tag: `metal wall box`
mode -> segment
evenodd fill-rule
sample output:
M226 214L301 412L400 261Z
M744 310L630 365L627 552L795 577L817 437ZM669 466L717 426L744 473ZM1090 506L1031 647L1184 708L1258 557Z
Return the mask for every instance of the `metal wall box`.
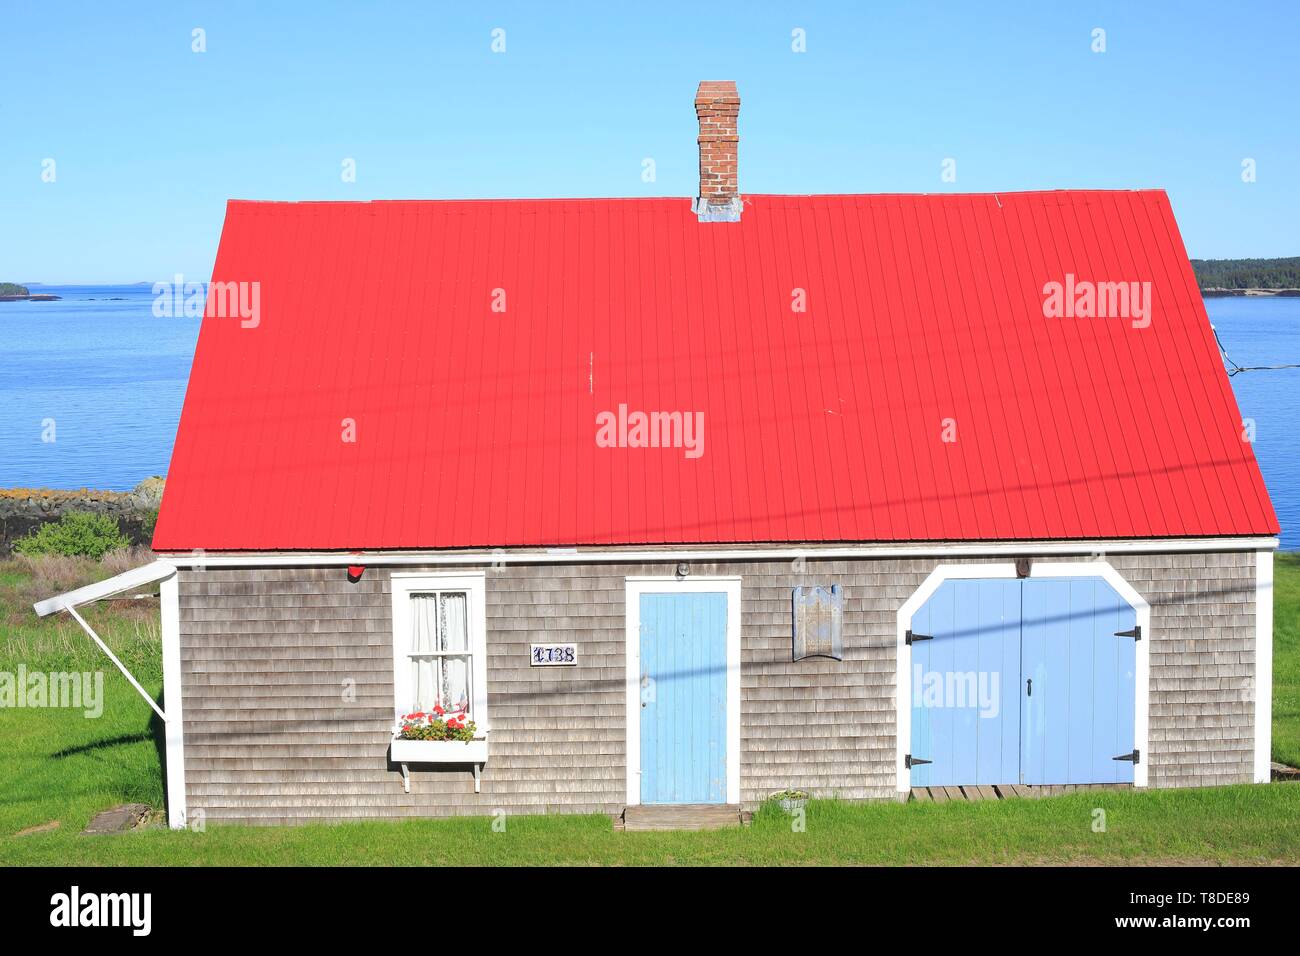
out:
M841 586L835 583L829 589L820 586L807 588L801 586L793 589L792 606L793 662L812 657L822 657L842 661L843 596Z

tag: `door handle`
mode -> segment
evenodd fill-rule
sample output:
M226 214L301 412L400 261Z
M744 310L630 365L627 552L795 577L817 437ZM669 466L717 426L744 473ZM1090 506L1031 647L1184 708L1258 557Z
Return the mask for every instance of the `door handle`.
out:
M1027 696L1032 696L1032 678L1027 678Z

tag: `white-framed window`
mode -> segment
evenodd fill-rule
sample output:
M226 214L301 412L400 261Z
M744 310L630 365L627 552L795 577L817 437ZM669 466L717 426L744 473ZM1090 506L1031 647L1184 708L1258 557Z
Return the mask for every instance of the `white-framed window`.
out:
M394 719L416 711L431 711L438 705L451 712L466 709L479 734L487 733L488 725L486 677L485 573L481 572L392 574L394 677Z

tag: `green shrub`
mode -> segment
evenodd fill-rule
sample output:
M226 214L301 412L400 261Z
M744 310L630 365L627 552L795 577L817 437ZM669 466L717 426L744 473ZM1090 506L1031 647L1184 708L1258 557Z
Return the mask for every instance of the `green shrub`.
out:
M69 512L55 522L47 523L31 534L17 541L13 547L16 552L27 555L46 555L83 556L98 560L107 552L130 546L130 540L121 532L114 518L88 512Z

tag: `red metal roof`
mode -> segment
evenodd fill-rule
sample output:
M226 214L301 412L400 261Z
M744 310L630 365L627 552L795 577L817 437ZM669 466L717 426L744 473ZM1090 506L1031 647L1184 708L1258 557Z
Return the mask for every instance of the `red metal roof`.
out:
M1162 191L1063 191L993 195L747 196L740 224L699 223L685 199L229 203L213 281L260 282L259 324L246 329L237 318L204 318L154 544L159 550L363 549L602 544L1039 539L1275 534L1279 527L1249 445L1167 197ZM1154 320L1144 329L1125 319L1045 318L1043 286L1070 273L1080 280L1152 282ZM682 448L599 448L597 414L628 410L703 412L704 454L690 458ZM956 422L956 442L942 441L945 419ZM355 420L356 442L343 441L344 419ZM493 311L495 290L505 290L505 312ZM791 309L800 288L807 311Z

